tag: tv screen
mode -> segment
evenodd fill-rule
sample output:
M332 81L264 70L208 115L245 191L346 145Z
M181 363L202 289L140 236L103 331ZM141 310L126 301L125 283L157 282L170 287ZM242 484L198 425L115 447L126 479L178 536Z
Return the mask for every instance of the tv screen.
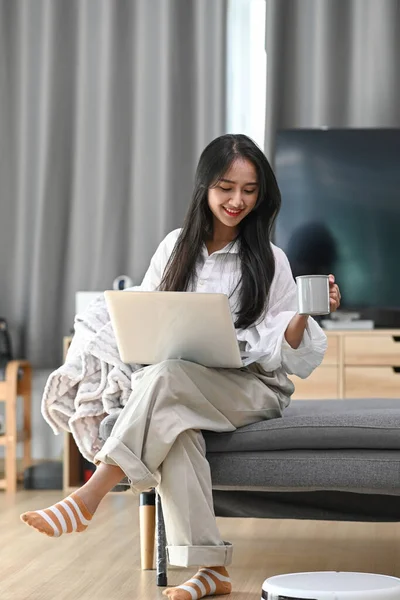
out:
M277 145L275 171L282 195L282 208L276 223L275 243L287 253L294 275L334 273L341 288L343 309L358 311L365 309L400 309L400 129L329 129L307 130L280 130L277 135Z

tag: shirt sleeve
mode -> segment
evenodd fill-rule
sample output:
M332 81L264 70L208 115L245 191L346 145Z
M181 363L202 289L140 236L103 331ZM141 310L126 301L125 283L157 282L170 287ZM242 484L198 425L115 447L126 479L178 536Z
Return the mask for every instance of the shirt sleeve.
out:
M313 318L309 317L307 326L302 341L297 349L291 348L284 336L290 321L297 312L297 287L292 275L291 269L287 258L283 251L275 247L276 273L271 287L267 312L263 320L254 326L242 331L238 338L246 342L246 351L261 352L267 356L259 361L265 370L272 371L282 367L288 374L293 374L301 378L307 378L315 368L321 364L327 347L327 339L325 334Z
M144 291L148 292L157 290L161 282L167 264L180 234L181 230L177 229L168 234L159 245L151 260L150 264L141 284L138 286L134 286L126 289L126 291Z

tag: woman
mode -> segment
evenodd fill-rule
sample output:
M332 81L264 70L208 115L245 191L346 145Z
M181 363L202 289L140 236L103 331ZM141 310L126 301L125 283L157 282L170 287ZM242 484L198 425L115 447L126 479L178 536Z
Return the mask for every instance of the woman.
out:
M230 594L231 584L226 567L231 562L232 546L221 539L213 511L210 472L201 430L226 431L265 419L279 417L289 402L294 388L286 374L307 377L322 361L326 347L326 337L313 318L296 314L296 288L285 253L270 242L271 227L280 207L280 193L272 170L262 151L245 135L224 135L211 142L202 153L197 170L193 197L183 228L168 235L155 253L140 289L145 290L220 292L228 294L239 342L242 349L265 353L262 363L239 369L212 369L185 361L169 361L137 370L132 379L132 396L118 418L111 435L95 458L98 468L88 483L65 500L48 509L22 514L22 520L42 533L53 536L86 529L103 497L127 474L136 493L157 486L162 499L167 533L169 562L178 566L202 566L195 576L183 585L164 591L173 600L196 600L205 595ZM330 310L335 311L341 302L339 289L330 275ZM67 531L59 526L62 519L68 524Z

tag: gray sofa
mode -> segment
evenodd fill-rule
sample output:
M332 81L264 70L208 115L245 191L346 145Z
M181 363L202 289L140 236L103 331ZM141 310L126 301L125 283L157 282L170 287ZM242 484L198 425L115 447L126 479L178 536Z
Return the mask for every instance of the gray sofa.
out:
M282 418L258 423L238 429L231 433L204 433L207 447L207 457L211 468L216 516L243 517L371 521L400 521L400 388L399 399L328 400L314 401L293 401ZM159 505L158 550L158 585L166 584L166 570L164 551L165 540L162 525L162 515ZM110 434L116 417L110 416L103 421L101 433L105 440Z

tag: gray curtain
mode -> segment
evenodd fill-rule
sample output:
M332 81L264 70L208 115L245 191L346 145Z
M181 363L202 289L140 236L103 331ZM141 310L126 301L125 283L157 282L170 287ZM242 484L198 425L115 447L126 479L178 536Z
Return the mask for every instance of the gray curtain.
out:
M268 67L266 121L266 154L273 159L275 131L280 128L315 127L400 127L400 0L266 0L266 44Z
M139 282L158 243L167 232L181 225L190 197L195 166L202 148L225 129L225 52L226 0L0 0L0 315L9 319L17 354L28 357L37 366L55 366L61 359L62 336L71 330L76 290L102 290L110 287L115 276L126 273Z

